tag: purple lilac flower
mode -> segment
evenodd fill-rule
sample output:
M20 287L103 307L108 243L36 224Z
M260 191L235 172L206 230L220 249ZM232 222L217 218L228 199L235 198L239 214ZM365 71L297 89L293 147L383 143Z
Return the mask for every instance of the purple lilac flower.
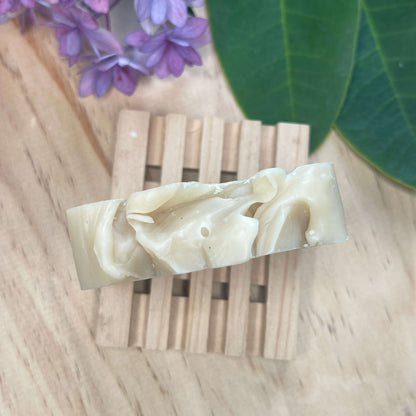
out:
M0 0L0 15L4 15L11 10L12 7L14 3L14 1L8 0Z
M37 25L37 21L35 13L33 8L27 8L21 12L18 17L19 17L19 23L22 34L28 27Z
M45 12L48 7L47 3L51 4L55 1L56 2L59 0L51 0L47 1L46 5L43 4L34 0L0 0L0 24L4 23L8 21L11 15L18 18L22 34L29 26L36 26L37 22L35 11L45 16Z
M137 84L137 77L139 73L149 75L149 71L140 61L141 55L134 51L130 54L119 55L115 54L107 55L96 59L95 62L82 70L82 75L79 86L79 96L86 96L94 93L99 97L105 94L112 84L120 91L127 95L132 95Z
M140 51L148 55L146 62L146 66L153 69L160 78L164 78L171 73L177 77L182 74L185 64L191 65L201 65L202 61L199 55L195 49L197 47L202 46L210 41L210 36L207 28L209 23L206 19L195 17L190 17L185 25L180 28L169 28L165 27L159 32L150 38L140 47Z
M75 4L77 0L54 0L57 4L59 1L59 5L63 8L67 8L71 7Z
M53 6L52 21L45 24L55 28L56 36L59 43L59 53L70 58L70 64L74 63L79 55L81 50L82 38L86 39L96 55L99 55L99 51L110 53L123 54L123 49L121 45L111 32L105 29L99 27L98 22L85 10L76 6L67 8L58 5Z
M27 26L31 24L36 24L36 17L33 10L35 6L35 0L0 0L0 23L4 23L9 20L8 13L17 13L19 18L20 28L23 33Z
M5 14L11 12L11 13L19 11L19 9L24 8L34 8L35 6L35 0L0 0L0 14Z
M93 10L98 13L102 13L105 14L109 12L110 5L110 1L108 0L84 0L85 4Z
M4 16L8 13L17 13L22 12L29 9L31 10L35 9L44 15L44 9L49 5L58 3L59 0L46 0L43 2L36 2L36 0L0 0L0 16Z
M195 49L211 41L206 18L188 17L187 6L196 7L203 5L204 0L135 0L136 11L141 20L143 29L147 26L154 35L150 37L144 29L127 34L124 40L127 46L123 48L120 43L110 31L100 27L95 14L78 5L76 0L0 0L0 24L17 15L23 30L27 25L36 24L35 10L51 21L45 24L54 28L59 45L59 54L68 57L70 65L79 61L90 63L81 72L79 95L84 96L94 93L99 97L105 94L112 84L123 93L131 95L136 87L139 74L149 75L154 70L162 79L171 73L178 77L183 71L185 64L194 65L201 65L202 61ZM117 0L110 6L110 0L83 0L83 3L98 14L106 14L109 29L108 11L121 0ZM91 48L94 54L81 54L84 39ZM176 27L164 24L168 21ZM107 54L101 56L101 51Z
M164 23L168 20L175 26L180 27L184 26L188 17L187 6L194 7L199 7L203 5L204 0L135 0L135 8L138 20L141 22L145 21L149 19L156 25Z
M127 34L124 39L125 43L129 45L137 48L142 46L149 38L149 35L143 30L140 30Z

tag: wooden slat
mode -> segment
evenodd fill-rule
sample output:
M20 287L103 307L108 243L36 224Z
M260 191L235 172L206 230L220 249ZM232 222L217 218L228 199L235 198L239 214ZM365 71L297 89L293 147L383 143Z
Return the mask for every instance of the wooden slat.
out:
M188 119L186 134L185 146L184 165L185 168L198 169L200 164L201 146L201 139L203 132L203 121L199 119Z
M147 164L153 166L161 166L163 157L163 153L165 132L165 117L155 116L151 117L150 124L147 157Z
M260 162L261 129L261 123L258 121L244 120L241 124L240 138L238 146L238 163L237 176L238 180L247 179L259 170Z
M203 121L199 119L188 119L187 122L185 144L186 151L184 157L183 166L184 168L197 169L199 168L199 163L201 140L203 125ZM147 161L148 165L155 166L161 166L163 162L163 149L165 125L165 117L156 116L151 118L149 137L149 143Z
M241 125L238 123L226 123L224 129L224 142L223 149L222 170L228 172L236 172L238 164L238 153L237 151Z
M265 326L266 308L264 303L250 303L249 308L249 316L247 336L247 342L246 353L249 355L263 355L265 332ZM277 128L274 126L262 126L261 133L260 158L260 169L265 169L275 167L275 158L277 143ZM258 285L266 286L269 260L268 256L263 256L253 260L252 265L251 284Z
M211 308L209 328L208 347L208 352L224 354L225 335L226 325L227 301L218 299L213 299L211 302Z
M265 169L275 167L275 158L277 142L277 130L276 126L262 126L261 132L262 132L261 146L260 155L260 169Z
M252 262L248 262L243 264L231 267L227 319L227 328L225 346L225 353L228 355L240 356L245 354L246 342L248 323L249 302ZM239 180L248 178L259 170L261 135L261 123L257 121L242 121L239 146L238 168L237 175Z
M213 269L209 269L196 272L191 274L190 285L189 302L187 314L187 320L185 346L186 351L198 353L202 353L207 351L209 324L209 319L211 304L213 273Z
M279 123L277 126L277 138L276 161L276 166L284 169L289 172L298 166L306 164L308 160L309 140L309 133L310 129L308 125L295 124L289 123Z
M146 348L166 350L168 338L173 276L166 276L152 279L149 303L149 312L145 344ZM174 182L180 182L182 179L182 173L184 154L186 131L186 117L183 115L168 115L166 118L165 133L164 152L162 165L161 180L162 185Z
M144 294L134 293L133 297L132 312L130 331L129 346L139 347L143 348L145 345L145 336L148 316L149 298L149 294Z
M160 186L160 183L158 182L145 181L144 185L144 189L149 189L154 188Z
M263 286L267 284L266 270L267 268L267 259L269 258L262 256L264 257L259 257L252 260L252 268L251 283L257 285L263 285Z
M229 281L229 267L224 267L220 268L214 269L213 279L214 281L228 283Z
M188 307L189 299L185 297L179 296L173 296L171 302L171 315L169 328L168 343L167 348L172 349L184 349L185 334L186 328L186 316Z
M200 164L199 181L205 183L219 183L221 175L222 155L224 132L224 121L221 119L212 117L208 117L204 119L202 139L201 141Z
M211 352L240 356L247 354L276 359L288 359L293 357L296 345L299 287L299 281L296 275L296 252L291 252L259 259L229 268L202 271L177 277L189 280L189 298L172 295L173 276L152 279L150 294L133 294L133 287L131 283L101 289L96 339L99 344L115 346L133 346L159 350L182 349L198 353ZM147 113L123 111L120 116L113 177L112 197L125 197L138 190L183 180L182 168L199 169L199 181L209 183L220 182L222 172L237 172L237 179L245 179L261 169L278 166L288 170L307 162L309 128L305 126L283 123L274 126L262 126L259 122L225 123L220 119L186 120L185 116L150 117ZM161 167L161 180L153 173L145 183L146 156L148 165ZM211 299L213 280L229 285L227 287L216 287L216 296L226 296L222 299ZM267 303L260 303L265 290L252 285L267 286ZM253 302L250 302L250 287L253 291Z
M264 357L267 358L288 360L294 358L296 351L297 325L298 317L299 299L299 278L296 273L296 268L297 252L290 252L270 256L269 268L270 272L269 276L268 291L266 309L266 329L265 338Z
M188 305L185 349L191 352L202 353L207 351L209 323L213 275L213 270L209 269L191 274L190 284L189 305ZM205 118L203 128L203 132L201 146L200 160L199 181L205 183L217 183L220 181L224 130L224 121L218 118Z
M111 194L112 198L126 197L131 193L142 189L144 180L150 117L148 113L133 111L122 111L119 120L117 134L117 141L114 160L112 190ZM99 345L127 347L129 338L133 291L133 283L130 282L101 289L96 334L96 340Z
M261 131L260 160L260 169L265 169L275 167L275 156L277 143L277 128L274 126L262 126ZM261 257L253 260L251 282L257 285L266 285L267 281L266 268L266 264L268 261L268 257Z
M297 325L299 309L299 276L295 273L297 253L292 252L270 255L267 287L266 320L264 354L266 358L289 360L295 356L296 350ZM285 123L279 123L277 127L277 136L276 165L289 171L300 165L307 163L309 142L309 126Z
M263 354L264 340L265 314L266 308L264 303L250 303L249 306L248 334L246 351L247 355L260 356Z

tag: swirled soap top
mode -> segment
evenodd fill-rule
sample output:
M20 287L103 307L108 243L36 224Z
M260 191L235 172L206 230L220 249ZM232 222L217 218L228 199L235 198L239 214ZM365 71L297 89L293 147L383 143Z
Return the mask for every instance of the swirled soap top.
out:
M127 280L135 280L164 275L181 273L242 263L255 257L298 248L345 241L347 237L342 206L332 163L322 163L302 166L288 173L279 168L262 170L247 180L216 184L204 184L197 182L175 183L132 194L127 200L117 199L84 205L67 210L69 230L74 257L82 289L95 288Z

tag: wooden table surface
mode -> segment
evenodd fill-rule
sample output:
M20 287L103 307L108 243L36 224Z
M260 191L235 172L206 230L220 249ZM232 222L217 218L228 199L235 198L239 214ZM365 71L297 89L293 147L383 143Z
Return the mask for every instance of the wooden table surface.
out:
M236 359L215 355L195 355L172 351L167 353L98 348L93 341L97 303L97 292L79 289L66 229L65 209L79 204L108 198L117 118L122 108L146 110L154 114L181 113L196 118L214 114L232 122L244 118L232 98L210 45L203 50L204 66L187 70L180 79L158 80L154 78L142 80L134 96L127 98L114 90L102 99L78 97L76 68L69 69L56 52L56 43L51 30L43 27L22 37L13 22L0 26L0 171L1 175L0 304L0 415L9 415L278 415L416 415L416 194L389 181L358 157L333 132L319 150L311 156L310 162L334 160L344 205L350 238L349 243L305 250L300 257L301 296L297 359L290 362L276 362L259 358Z

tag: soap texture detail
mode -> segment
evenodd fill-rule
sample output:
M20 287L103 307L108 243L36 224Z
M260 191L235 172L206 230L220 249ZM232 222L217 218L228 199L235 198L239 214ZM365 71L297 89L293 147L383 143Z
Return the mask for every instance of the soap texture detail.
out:
M345 227L343 210L332 163L320 163L300 167L288 173L279 168L262 170L247 180L216 184L204 184L197 182L175 183L132 194L127 200L120 199L88 204L69 209L67 213L70 237L78 275L82 289L96 288L127 280L137 280L159 276L239 264L256 257L293 249L345 241L348 237Z

